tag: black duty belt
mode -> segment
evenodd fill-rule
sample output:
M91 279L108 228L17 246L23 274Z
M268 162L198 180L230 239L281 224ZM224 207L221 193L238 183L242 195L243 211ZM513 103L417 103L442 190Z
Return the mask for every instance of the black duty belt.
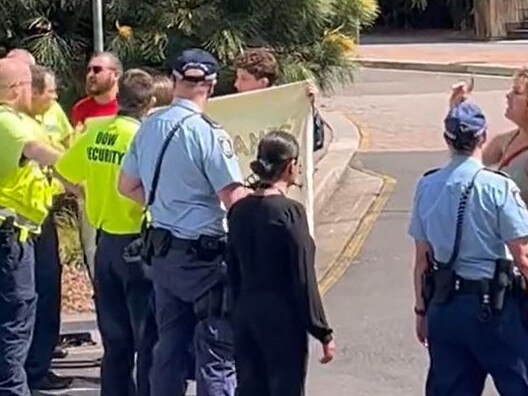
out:
M180 250L186 250L190 248L195 247L197 242L196 240L183 239L179 238L173 236L171 239L170 246L171 249Z
M461 278L457 278L453 287L453 292L456 294L469 294L480 295L486 290L493 291L493 281L489 279L479 280L469 280ZM515 276L510 287L507 288L507 291L512 292L519 292L523 290L523 286L521 284L521 276Z
M202 235L195 239L185 239L173 236L167 229L154 228L148 232L147 239L147 251L151 249L154 257L163 257L167 254L168 250L176 250L189 252L194 254L197 259L204 261L212 261L220 255L225 253L225 242L224 238L211 236Z
M489 290L491 286L491 280L469 280L461 278L456 278L453 290L455 294L468 294L481 295L483 292L483 290Z
M177 250L186 250L190 248L212 250L220 252L224 252L226 243L219 237L215 237L201 236L197 239L193 240L188 239L184 239L172 236L170 242L170 248Z

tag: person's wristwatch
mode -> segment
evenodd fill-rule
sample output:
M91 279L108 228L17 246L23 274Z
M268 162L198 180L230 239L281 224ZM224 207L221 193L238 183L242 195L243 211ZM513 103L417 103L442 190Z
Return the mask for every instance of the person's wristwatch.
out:
M414 307L414 311L415 315L422 317L425 317L426 315L426 310L424 309L419 309L416 307Z

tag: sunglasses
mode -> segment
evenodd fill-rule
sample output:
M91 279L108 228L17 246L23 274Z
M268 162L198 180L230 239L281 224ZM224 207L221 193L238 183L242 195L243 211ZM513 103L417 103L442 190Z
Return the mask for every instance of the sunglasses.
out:
M93 72L94 74L98 74L102 72L102 71L106 69L109 70L115 70L115 68L106 68L102 66L88 66L86 70L87 70L87 73Z

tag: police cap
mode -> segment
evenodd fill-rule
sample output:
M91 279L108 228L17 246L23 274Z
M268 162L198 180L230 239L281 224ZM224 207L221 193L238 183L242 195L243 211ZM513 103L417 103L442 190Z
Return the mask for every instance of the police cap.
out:
M445 128L444 135L447 141L456 146L474 141L479 137L485 134L487 129L487 124L486 119L480 107L473 103L472 103L466 101L450 109L450 110L445 118L444 123Z
M218 62L213 55L206 51L196 48L192 48L184 51L171 62L172 74L178 79L193 82L203 82L212 81L216 79L219 68Z

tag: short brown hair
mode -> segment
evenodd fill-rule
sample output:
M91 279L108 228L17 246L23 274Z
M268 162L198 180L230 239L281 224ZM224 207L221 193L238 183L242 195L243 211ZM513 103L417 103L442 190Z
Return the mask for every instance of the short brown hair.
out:
M153 76L154 92L154 96L156 99L156 106L167 106L171 104L173 100L174 90L174 83L172 79L168 76L163 74L156 74Z
M242 53L235 59L235 67L238 69L242 69L246 71L257 79L267 78L272 86L276 82L279 76L279 70L278 63L274 55L268 49L253 49Z
M146 113L151 105L154 94L154 84L152 76L146 72L140 69L129 69L119 78L119 88L117 98L120 111L136 116L141 116Z
M115 53L108 51L101 51L103 52L98 52L92 55L93 56L89 59L91 60L95 58L99 58L102 57L107 58L115 69L115 70L120 77L123 73L123 67L122 63L119 58Z

